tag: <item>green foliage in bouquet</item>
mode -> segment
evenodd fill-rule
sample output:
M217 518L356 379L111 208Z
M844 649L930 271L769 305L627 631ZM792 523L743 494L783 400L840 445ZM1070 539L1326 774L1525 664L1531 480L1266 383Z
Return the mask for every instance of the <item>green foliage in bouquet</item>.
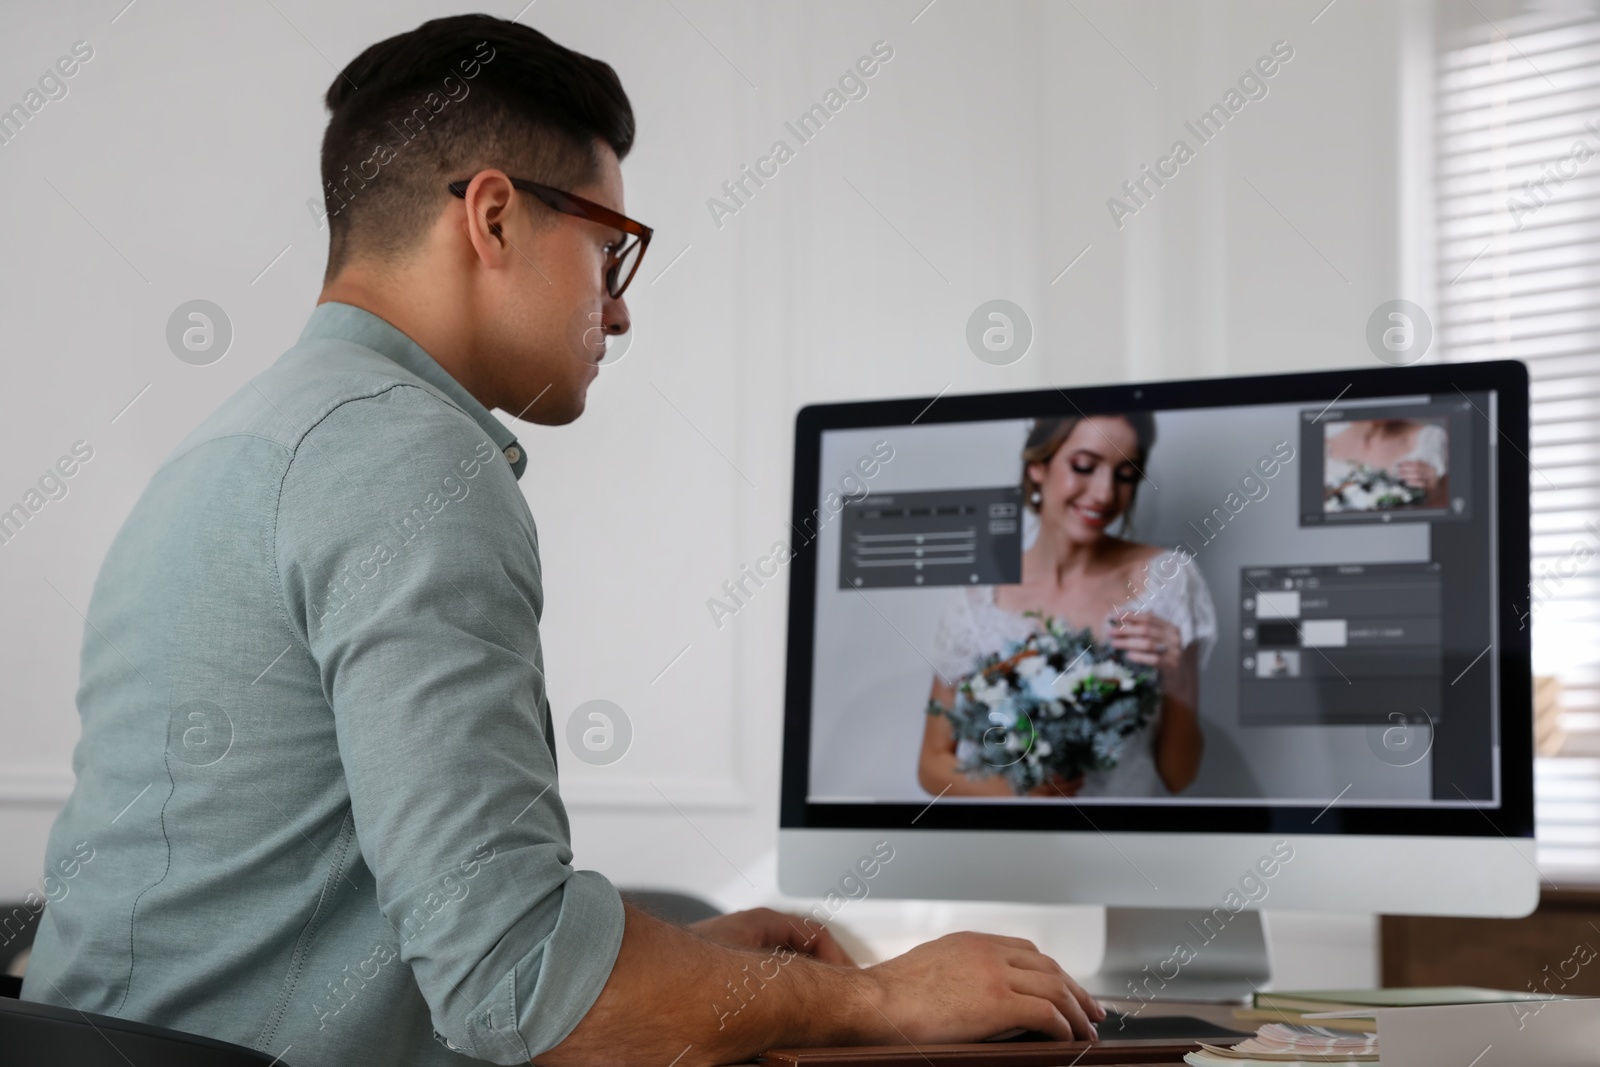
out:
M980 658L973 671L959 680L952 709L930 700L927 712L948 717L957 740L958 769L972 777L1003 776L1019 796L1057 776L1067 780L1116 767L1122 758L1127 738L1149 723L1159 708L1160 694L1156 670L1128 662L1119 650L1095 641L1091 630L1072 631L1056 619L1033 610L1026 615L1040 620L1043 629Z
M1360 463L1340 483L1328 487L1324 511L1372 511L1411 506L1420 502L1426 495L1425 490L1405 483L1385 469Z

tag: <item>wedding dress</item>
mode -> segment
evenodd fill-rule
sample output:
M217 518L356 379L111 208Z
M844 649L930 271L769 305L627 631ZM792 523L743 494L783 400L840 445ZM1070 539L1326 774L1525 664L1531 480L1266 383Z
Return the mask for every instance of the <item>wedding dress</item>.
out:
M963 586L941 617L936 630L932 662L939 674L952 684L970 672L981 657L993 653L1039 629L1035 620L996 606L994 585ZM1107 616L1148 610L1178 627L1185 647L1198 642L1198 661L1203 667L1216 640L1216 617L1213 601L1191 555L1173 549L1153 557L1147 568L1147 583L1141 595L1108 609ZM1167 791L1157 772L1153 748L1161 717L1160 710L1145 727L1126 737L1122 760L1111 770L1088 772L1078 796L1167 796ZM972 742L958 742L957 757L967 757ZM1176 572L1169 580L1161 577L1176 567Z

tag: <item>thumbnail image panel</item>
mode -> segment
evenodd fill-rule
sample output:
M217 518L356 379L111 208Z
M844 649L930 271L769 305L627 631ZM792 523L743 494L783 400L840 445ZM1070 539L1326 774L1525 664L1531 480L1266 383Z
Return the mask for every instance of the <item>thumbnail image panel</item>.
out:
M1413 521L1465 521L1471 517L1468 434L1468 420L1472 413L1470 400L1357 406L1301 412L1301 444L1308 461L1302 470L1302 525L1390 523Z

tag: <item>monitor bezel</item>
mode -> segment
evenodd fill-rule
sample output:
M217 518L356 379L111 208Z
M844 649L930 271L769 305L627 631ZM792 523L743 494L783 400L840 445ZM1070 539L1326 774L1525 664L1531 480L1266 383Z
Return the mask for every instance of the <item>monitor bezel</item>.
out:
M1032 830L1050 832L1271 833L1532 838L1533 834L1533 711L1530 632L1516 614L1530 587L1529 440L1528 372L1518 360L1146 382L814 404L797 412L791 531L802 531L820 502L821 435L826 431L1141 410L1155 411L1262 404L1329 403L1395 396L1497 392L1496 491L1501 804L1454 807L1342 806L1321 801L1298 804L1019 804L813 803L809 801L812 658L815 617L816 539L791 541L780 826L784 829Z

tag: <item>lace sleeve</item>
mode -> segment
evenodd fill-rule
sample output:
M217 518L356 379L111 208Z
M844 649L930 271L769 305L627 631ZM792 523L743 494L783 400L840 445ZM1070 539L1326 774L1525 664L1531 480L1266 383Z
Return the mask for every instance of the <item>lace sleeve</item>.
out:
M1162 614L1179 627L1185 647L1198 642L1198 661L1201 668L1205 666L1216 640L1217 622L1215 608L1207 586L1193 555L1175 551L1174 556L1179 562L1178 573L1164 592L1169 592Z
M1425 422L1419 429L1415 446L1403 458L1407 460L1416 460L1430 464L1441 478L1447 473L1448 439L1445 431L1439 425Z
M952 684L972 669L979 643L971 607L971 598L974 592L988 592L988 588L963 587L957 590L940 615L935 632L931 659L935 669L945 682Z

